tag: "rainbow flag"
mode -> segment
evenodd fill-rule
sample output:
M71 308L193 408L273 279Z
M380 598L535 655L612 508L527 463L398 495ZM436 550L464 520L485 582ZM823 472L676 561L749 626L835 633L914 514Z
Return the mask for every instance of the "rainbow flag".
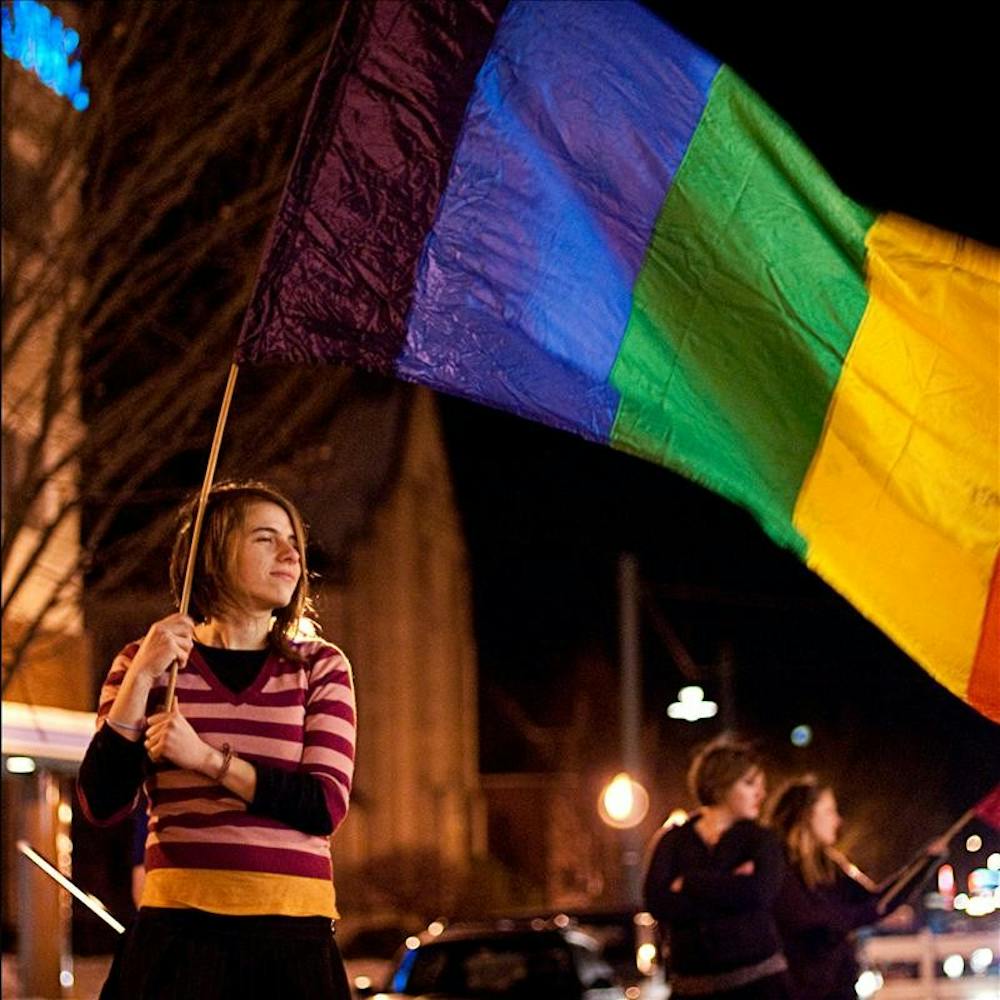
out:
M674 469L750 510L775 542L794 551L948 689L1000 720L1000 488L998 468L998 353L1000 349L1000 253L896 214L878 214L846 197L791 130L738 76L640 5L629 2L380 2L350 4L321 76L241 338L240 360L336 361L398 376L582 435Z

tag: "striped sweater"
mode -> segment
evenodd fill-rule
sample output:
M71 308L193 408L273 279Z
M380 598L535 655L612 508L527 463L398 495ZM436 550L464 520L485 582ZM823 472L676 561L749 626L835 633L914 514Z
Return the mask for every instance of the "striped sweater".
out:
M328 837L301 833L277 819L249 813L245 801L203 775L164 762L153 767L145 784L150 816L145 853L146 874L142 906L194 908L229 915L337 916ZM227 742L236 754L250 762L288 770L303 769L321 780L335 830L346 814L353 773L355 733L355 701L350 664L338 648L320 640L295 644L305 659L300 663L270 654L254 683L237 695L223 686L195 647L185 669L179 672L176 691L179 708L203 741L219 749ZM102 726L138 644L131 644L116 657L101 692L97 726ZM147 714L153 714L165 698L166 676L150 693Z

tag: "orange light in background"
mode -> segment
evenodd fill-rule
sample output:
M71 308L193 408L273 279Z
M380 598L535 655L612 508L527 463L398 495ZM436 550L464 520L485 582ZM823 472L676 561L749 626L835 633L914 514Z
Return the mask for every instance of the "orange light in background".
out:
M642 785L625 772L621 772L604 788L598 802L598 811L603 821L608 825L617 829L628 829L641 823L649 809L649 794Z

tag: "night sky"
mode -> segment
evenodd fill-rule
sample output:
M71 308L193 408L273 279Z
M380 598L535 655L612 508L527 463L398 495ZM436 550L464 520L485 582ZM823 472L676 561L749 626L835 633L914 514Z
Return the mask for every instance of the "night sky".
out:
M481 670L482 764L486 772L548 767L503 707L512 698L538 726L565 726L580 689L594 710L589 765L614 771L617 751L616 558L623 549L637 554L646 597L642 636L648 773L665 790L653 808L672 805L691 746L718 731L718 723L669 722L664 711L686 679L658 635L653 617L666 619L704 673L709 698L721 692L713 668L728 646L734 669L735 721L739 730L762 741L777 773L814 769L835 782L849 817L871 829L898 815L897 846L906 850L945 826L1000 778L1000 729L950 695L793 556L772 544L746 512L667 471L570 436L455 400L442 400L447 436L471 554ZM908 10L904 23L863 23L843 6L836 17L805 5L797 23L753 5L661 4L672 23L736 69L797 131L849 195L877 209L893 209L1000 247L995 177L992 33L982 21L952 4L935 18ZM792 748L788 732L801 722L815 730L810 747Z

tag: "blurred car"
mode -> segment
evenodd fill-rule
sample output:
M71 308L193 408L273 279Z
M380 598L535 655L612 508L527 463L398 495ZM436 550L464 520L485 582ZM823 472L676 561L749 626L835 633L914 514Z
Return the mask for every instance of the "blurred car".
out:
M342 937L338 932L338 944L350 984L356 993L384 987L396 966L396 958L414 927L412 920L406 927L394 922L382 922L360 925Z
M650 913L625 909L600 909L596 910L566 910L551 918L554 923L575 928L589 935L597 942L601 955L613 968L616 978L626 989L626 996L640 1000L666 1000L669 994L664 968L660 961L656 923Z
M381 999L432 996L437 1000L595 1000L625 1000L625 994L592 937L572 928L538 927L538 920L526 925L510 922L505 925L454 925L436 934L425 933L403 952L383 994L373 989L359 994Z

